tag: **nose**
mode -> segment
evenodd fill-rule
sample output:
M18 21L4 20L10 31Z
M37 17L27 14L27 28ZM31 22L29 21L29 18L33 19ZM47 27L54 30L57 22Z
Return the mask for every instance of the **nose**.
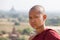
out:
M34 19L32 19L31 22L33 23L37 20Z

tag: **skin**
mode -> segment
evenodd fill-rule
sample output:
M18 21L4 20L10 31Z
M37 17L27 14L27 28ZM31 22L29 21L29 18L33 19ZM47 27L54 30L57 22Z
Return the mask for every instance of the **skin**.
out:
M44 26L46 18L47 17L43 8L43 7L38 6L40 5L35 5L37 6L32 7L29 12L29 22L31 26L35 29L38 34L44 31L44 28L45 24Z

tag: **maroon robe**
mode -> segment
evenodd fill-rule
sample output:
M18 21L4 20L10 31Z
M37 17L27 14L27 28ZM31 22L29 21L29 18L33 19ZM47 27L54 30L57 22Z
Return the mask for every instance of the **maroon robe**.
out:
M46 29L48 30L45 30L41 33L35 36L32 40L60 40L60 37L57 32L51 29Z

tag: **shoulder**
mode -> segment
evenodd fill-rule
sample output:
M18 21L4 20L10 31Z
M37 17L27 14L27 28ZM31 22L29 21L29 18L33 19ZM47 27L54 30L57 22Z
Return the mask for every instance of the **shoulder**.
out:
M52 29L47 29L49 30L48 33L54 36L59 36L59 35L56 31Z
M48 31L46 36L48 40L49 39L56 40L54 39L59 40L60 40L60 36L59 35L56 31L52 29L47 29L50 31Z
M34 32L30 34L29 40L31 40L36 36L36 32L34 30Z

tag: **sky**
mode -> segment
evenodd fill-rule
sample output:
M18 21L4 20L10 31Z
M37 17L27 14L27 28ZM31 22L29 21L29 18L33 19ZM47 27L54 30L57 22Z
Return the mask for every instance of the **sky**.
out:
M35 5L42 5L45 9L47 11L60 11L60 0L0 0L0 10L9 10L13 7L12 6L16 9L14 10L23 11L29 11L30 8Z

